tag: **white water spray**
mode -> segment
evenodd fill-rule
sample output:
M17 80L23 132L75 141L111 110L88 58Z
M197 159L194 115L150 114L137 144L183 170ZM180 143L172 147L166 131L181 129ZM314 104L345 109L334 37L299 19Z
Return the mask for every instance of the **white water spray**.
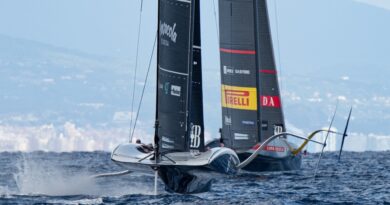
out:
M94 181L89 178L89 174L87 172L75 173L67 173L65 168L58 167L54 165L49 162L32 160L33 159L27 159L23 157L22 161L19 162L19 172L15 176L15 180L20 194L24 194L28 195L33 194L40 194L56 196L62 195L75 195L84 194L91 195L97 192L97 189Z
M143 194L150 195L154 194L152 186L136 182L125 183L119 185L117 178L103 179L99 179L97 180L90 177L94 174L81 170L76 172L72 169L63 165L65 163L57 163L51 160L47 160L36 158L23 157L17 162L18 172L13 176L17 185L18 190L16 194L29 195L43 195L56 196L79 195L104 196L120 196L132 194ZM84 164L81 167L86 168L89 166Z
M158 194L157 190L158 188L158 172L156 169L155 173L154 188L154 195L157 196Z

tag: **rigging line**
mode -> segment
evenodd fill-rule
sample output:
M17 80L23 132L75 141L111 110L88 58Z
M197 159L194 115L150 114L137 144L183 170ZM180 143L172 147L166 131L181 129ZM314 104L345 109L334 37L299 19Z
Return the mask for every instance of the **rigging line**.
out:
M279 22L278 15L277 0L274 0L274 9L275 15L276 31L277 49L278 55L279 73L279 78L281 79L282 77L282 71L281 54L280 48L279 31ZM282 81L283 80L279 80L280 87L280 91L282 94L283 86Z
M338 110L339 100L337 100L334 113L329 126L328 131L325 138L323 148L322 146L322 150L318 160L314 174L314 181L316 178L317 173L319 166L320 162L322 158L324 150L326 146L327 140L329 136L333 123L334 122L337 111Z
M138 34L137 39L136 54L135 69L133 79L133 84L132 97L131 106L130 121L129 140L130 143L132 140L132 132L131 128L133 123L133 113L134 107L135 91L136 81L138 65L139 51L140 38L140 34L142 22L142 16L143 4L143 0L141 0L140 10L139 17Z
M218 23L217 13L215 0L212 0L213 4L213 12L214 16L215 26L217 36L218 48L220 45L220 37ZM225 119L226 117L230 118L231 120L231 114L229 108L227 108L227 116L225 114L223 117L224 119L222 119L223 123L224 124L225 124L227 119ZM219 138L220 143L222 139L222 142L224 137L223 134L223 124L220 130L219 137ZM231 125L226 125L228 128L230 138L232 133L231 130ZM222 92L221 94L221 100L222 98ZM221 86L223 86L222 84ZM224 141L223 143L225 143Z
M131 139L132 141L133 137L136 126L138 120L139 114L141 107L145 91L146 85L147 85L146 81L147 82L150 71L151 66L153 58L155 51L157 39L157 32L156 35L153 46L152 53L150 57L148 68L145 78L143 87L140 100L139 102L137 111L136 116L133 127L131 135Z
M214 15L215 24L217 36L218 38L218 43L219 41L219 35L218 22L217 18L216 9L215 0L211 0L213 1Z

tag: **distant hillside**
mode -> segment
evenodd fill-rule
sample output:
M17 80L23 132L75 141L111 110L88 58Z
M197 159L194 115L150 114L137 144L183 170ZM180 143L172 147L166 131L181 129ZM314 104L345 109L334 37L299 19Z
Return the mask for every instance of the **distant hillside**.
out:
M91 55L84 53L31 41L0 36L0 123L30 125L46 123L62 124L70 120L82 125L90 124L94 125L111 123L115 121L115 113L122 112L129 112L131 100L130 96L132 66L130 61L113 59L105 57Z
M126 60L97 56L26 40L6 37L0 35L0 126L8 126L7 130L18 130L17 127L31 127L49 124L55 125L51 130L61 129L70 122L75 126L101 130L116 128L127 130L129 126L131 113L131 92L134 67L133 63ZM307 133L312 130L327 126L337 100L340 102L338 116L334 124L339 130L343 129L349 106L353 105L354 109L350 130L357 135L390 135L390 127L388 123L390 119L390 105L389 84L387 79L390 74L390 69L377 65L369 68L365 66L347 67L340 65L314 68L304 73L295 74L291 71L281 73L282 88L285 116L290 130ZM204 83L205 103L205 116L207 137L218 137L217 131L221 124L219 73L209 69L205 69ZM139 124L144 136L152 134L155 95L154 68L153 64L151 77L148 84ZM142 88L146 67L140 67L136 84L137 88L136 100L134 104L134 111L138 103L139 92ZM127 139L127 131L121 130L123 141ZM108 143L107 132L103 132L105 136L94 139L103 139ZM22 130L32 130L38 134L40 129L31 128ZM97 131L80 131L80 133L96 133ZM62 136L60 131L51 131L58 133L51 136ZM368 72L374 68L379 72ZM3 135L9 136L4 130Z

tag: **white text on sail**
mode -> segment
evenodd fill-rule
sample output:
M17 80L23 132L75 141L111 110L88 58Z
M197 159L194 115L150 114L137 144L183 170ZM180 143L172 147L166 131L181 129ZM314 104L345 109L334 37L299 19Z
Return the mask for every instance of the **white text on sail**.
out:
M160 20L160 37L165 36L169 37L172 42L176 43L177 35L176 31L175 33L176 23L173 24L173 26L166 24L168 23L162 22Z

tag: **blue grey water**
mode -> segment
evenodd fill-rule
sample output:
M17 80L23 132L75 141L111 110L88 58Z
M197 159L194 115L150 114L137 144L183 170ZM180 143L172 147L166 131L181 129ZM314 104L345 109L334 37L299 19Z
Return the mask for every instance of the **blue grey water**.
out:
M310 154L304 157L301 171L254 174L242 173L237 176L217 178L210 192L192 195L184 195L169 193L164 190L163 184L159 180L158 187L158 195L155 196L153 191L154 181L153 176L138 174L94 180L88 176L102 172L121 171L121 168L110 161L110 154L105 152L79 152L63 153L41 152L24 153L18 152L2 152L0 156L0 204L38 204L42 203L57 204L193 204L390 204L390 152L347 152L343 154L342 163L337 163L337 153L325 153L316 179L313 178L313 171L316 165L318 154Z

